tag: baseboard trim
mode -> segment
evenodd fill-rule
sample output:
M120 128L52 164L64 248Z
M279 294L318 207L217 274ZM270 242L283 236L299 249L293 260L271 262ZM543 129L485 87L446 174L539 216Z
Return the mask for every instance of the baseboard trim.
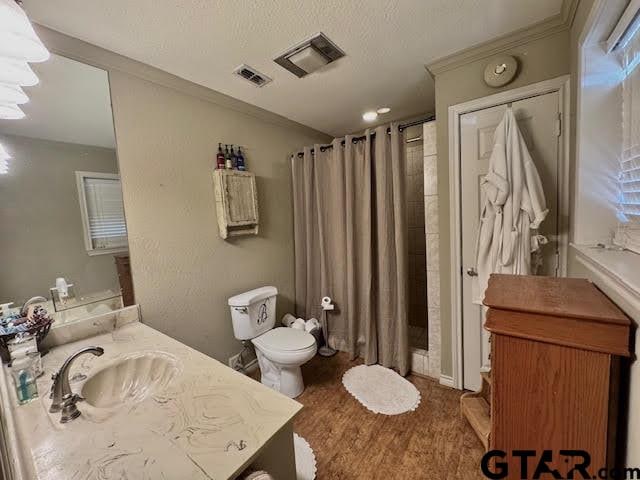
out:
M446 375L440 375L439 383L444 386L450 387L451 388L455 388L454 381L453 377Z

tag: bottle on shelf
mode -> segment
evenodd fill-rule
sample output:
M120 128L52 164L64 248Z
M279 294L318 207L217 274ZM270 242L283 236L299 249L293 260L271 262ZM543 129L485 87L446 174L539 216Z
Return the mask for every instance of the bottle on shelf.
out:
M237 157L235 152L234 151L233 145L231 145L230 156L231 154L232 163L232 167L234 170L237 169Z
M241 171L245 171L246 169L245 160L241 150L241 146L238 146L237 159L237 169Z
M225 158L224 154L222 150L221 143L219 143L218 152L217 151L216 162L216 168L219 169L224 169L225 167Z
M229 146L230 145L225 145L225 151L224 155L225 159L225 168L231 170L233 167L232 159L228 148Z

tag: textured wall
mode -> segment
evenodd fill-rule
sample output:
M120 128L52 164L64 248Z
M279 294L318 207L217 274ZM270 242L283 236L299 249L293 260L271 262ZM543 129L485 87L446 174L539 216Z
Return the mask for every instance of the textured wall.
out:
M442 373L447 376L452 374L451 339L451 275L450 228L449 181L448 108L453 105L500 92L568 74L570 65L569 44L569 31L564 31L520 46L504 53L516 56L520 62L520 73L514 82L501 89L490 88L483 82L483 72L487 59L474 61L443 73L435 77L436 99L438 167L438 177L440 236L440 269L441 279L440 286L442 334Z
M0 220L5 228L0 238L0 250L2 254L2 274L0 278L0 301L19 303L35 295L49 296L49 288L54 286L56 277L63 276L75 284L77 294L99 291L118 287L117 275L112 255L89 256L85 248L75 174L76 170L110 173L118 173L115 151L111 149L6 135L0 135L0 141L12 155L8 174L0 176Z
M114 115L128 229L136 301L141 305L143 322L209 355L225 362L241 348L233 335L227 300L232 295L264 285L275 285L279 289L278 306L279 316L292 309L294 294L294 257L290 168L288 154L304 145L328 141L328 137L308 129L278 125L114 70L110 74ZM211 176L218 142L240 144L246 153L248 169L256 173L261 221L259 236L221 240L217 230L213 185Z

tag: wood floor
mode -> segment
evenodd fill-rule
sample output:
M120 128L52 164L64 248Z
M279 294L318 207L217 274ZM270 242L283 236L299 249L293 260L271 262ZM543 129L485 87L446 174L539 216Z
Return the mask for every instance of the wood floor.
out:
M483 478L479 466L484 450L471 428L460 415L459 400L461 392L441 386L437 382L414 376L407 377L420 391L422 399L417 411L395 416L372 414L345 390L341 382L342 375L348 368L361 362L350 362L346 354L340 353L331 358L316 357L302 367L306 390L297 400L305 406L295 421L295 431L309 442L316 454L319 480L346 479L381 479L478 480Z

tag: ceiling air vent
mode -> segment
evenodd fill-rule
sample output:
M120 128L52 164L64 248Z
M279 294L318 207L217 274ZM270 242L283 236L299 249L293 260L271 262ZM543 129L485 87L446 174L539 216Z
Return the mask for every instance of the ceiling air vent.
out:
M259 72L253 68L245 64L243 64L235 69L233 73L248 81L254 85L254 86L261 87L272 81L272 79L265 75Z
M277 63L298 77L303 77L346 55L341 49L321 32L302 42L288 50L274 60Z

